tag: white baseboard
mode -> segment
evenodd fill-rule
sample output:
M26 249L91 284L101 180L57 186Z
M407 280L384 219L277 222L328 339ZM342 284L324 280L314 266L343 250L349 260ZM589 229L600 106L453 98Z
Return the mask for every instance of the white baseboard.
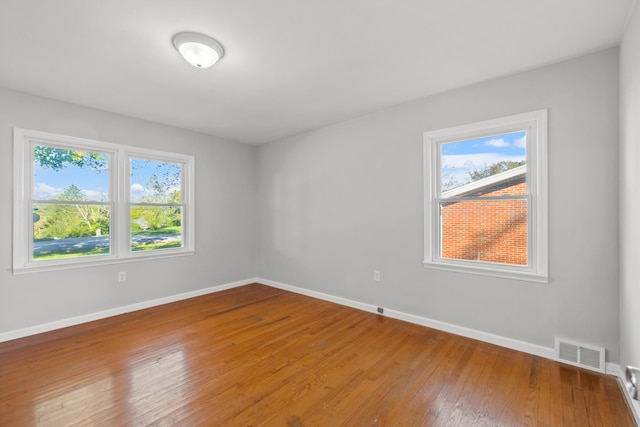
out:
M620 365L613 363L609 362L605 362L605 373L609 375L612 375L618 377L620 376L621 369Z
M244 280L197 290L97 312L7 332L0 333L0 343L101 319L178 301L221 291L254 283L259 283L276 288L328 301L368 312L377 313L377 306L328 294L289 285L261 278L252 278ZM383 315L389 317L489 343L546 358L556 360L554 349L476 330L423 317L385 308ZM606 362L606 373L617 377L637 424L640 425L640 402L631 398L622 368L617 364Z
M376 312L377 307L364 303L315 291L303 288L301 288L262 278L256 278L255 282L270 286L276 288L319 299L362 310L370 312Z
M65 319L48 323L2 333L0 333L0 343L37 334L42 333L101 319L131 312L152 307L208 294L253 283L258 279L248 279L241 281L220 285L179 294L142 302L120 307Z
M256 277L239 281L142 302L98 312L83 315L7 332L0 333L0 343L97 320L178 301L242 286L253 283L259 283L276 288L328 301L342 305L377 314L377 306L332 295ZM489 343L546 358L556 360L554 349L456 325L398 311L385 308L383 315L389 317ZM630 405L635 411L634 415L640 426L640 408L639 403L631 398L626 387L623 372L619 365L607 362L606 367L606 374L617 376L623 387Z
M631 397L630 388L630 383L626 382L626 377L624 371L620 365L607 363L607 373L611 373L611 374L616 376L620 385L622 389L628 404L634 417L636 424L640 427L640 401L636 400Z
M472 329L398 311L385 308L382 315L462 336L493 344L500 346L557 361L555 354L555 349L521 341ZM256 278L255 282L300 294L336 303L342 305L377 314L377 306L289 285L261 278ZM619 381L636 422L640 427L640 402L632 399L621 366L607 361L605 370L608 375L616 376Z
M397 319L466 337L546 358L556 360L554 348L550 348L505 337L448 323L435 320L390 309L384 308L384 316ZM256 278L255 281L266 285L304 295L336 303L369 312L377 313L377 306L306 289L293 286L261 278Z

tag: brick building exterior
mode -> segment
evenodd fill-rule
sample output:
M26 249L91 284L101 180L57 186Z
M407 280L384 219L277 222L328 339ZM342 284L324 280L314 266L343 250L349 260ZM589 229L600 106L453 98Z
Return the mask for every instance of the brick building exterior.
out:
M528 209L526 200L471 200L446 203L441 204L441 226L442 258L491 262L515 265L528 265ZM470 196L481 197L505 195L526 195L526 165L511 170L485 178L443 193L443 197L458 196Z

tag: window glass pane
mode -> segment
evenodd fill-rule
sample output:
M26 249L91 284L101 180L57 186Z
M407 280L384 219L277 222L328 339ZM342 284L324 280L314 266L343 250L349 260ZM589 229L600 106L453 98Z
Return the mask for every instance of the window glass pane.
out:
M445 202L440 204L441 254L442 259L454 259L507 264L524 266L528 264L528 205L526 200L474 200L458 202Z
M498 195L503 188L509 187L508 194L526 194L526 132L523 131L492 136L440 144L440 186L442 197L463 196L479 196ZM519 181L520 187L513 187L515 181Z
M108 205L56 204L49 204L42 203L33 205L33 260L73 257L106 254L110 253L110 209Z
M181 203L182 164L178 163L165 162L150 160L131 158L130 162L131 184L130 191L132 203Z
M33 192L35 200L56 200L79 201L87 200L96 201L109 201L109 155L104 153L76 151L40 145L36 145L34 149L34 187Z
M182 232L182 208L177 206L135 206L131 208L131 251L151 250L182 247L183 243Z

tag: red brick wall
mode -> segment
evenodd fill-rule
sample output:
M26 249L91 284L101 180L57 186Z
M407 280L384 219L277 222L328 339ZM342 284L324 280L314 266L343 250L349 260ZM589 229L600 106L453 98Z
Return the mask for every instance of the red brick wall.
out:
M446 204L441 208L442 257L452 259L475 260L516 265L527 265L528 224L527 205L526 200L479 200ZM482 195L486 196L525 194L526 188L526 182L521 182L514 185L504 187Z

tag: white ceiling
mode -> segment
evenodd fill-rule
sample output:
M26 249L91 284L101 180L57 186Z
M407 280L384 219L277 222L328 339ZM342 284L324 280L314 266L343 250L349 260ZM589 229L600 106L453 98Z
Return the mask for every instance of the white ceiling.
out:
M442 91L509 74L617 45L634 0L143 0L0 0L0 86L193 130L241 142L259 144ZM171 42L172 35L184 31L201 32L219 40L227 51L223 59L212 68L204 70L192 67L179 56Z

